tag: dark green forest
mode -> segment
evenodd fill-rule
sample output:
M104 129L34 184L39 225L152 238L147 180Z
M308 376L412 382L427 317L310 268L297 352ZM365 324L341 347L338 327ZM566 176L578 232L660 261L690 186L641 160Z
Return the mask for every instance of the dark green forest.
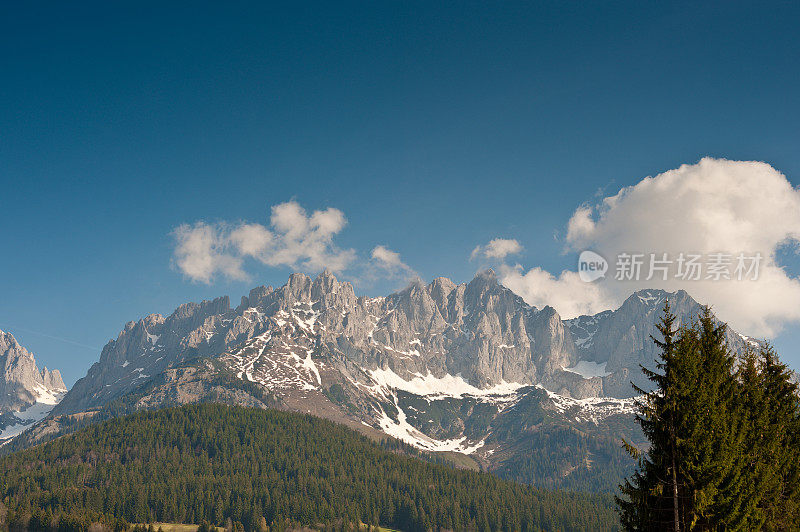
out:
M615 493L620 482L632 471L631 460L618 441L611 438L589 437L574 428L566 427L553 427L546 431L533 432L522 441L526 447L523 452L517 452L493 472L502 478L539 486L597 493ZM591 455L594 461L591 468L583 468L583 456ZM575 457L567 464L563 463L565 455ZM567 470L568 465L574 467L572 471Z
M104 522L121 529L123 520L128 522L241 523L246 530L284 530L287 526L313 525L336 530L358 523L386 526L403 530L451 529L462 530L606 530L619 526L611 496L550 491L505 481L489 474L455 469L404 455L405 447L397 442L380 445L347 428L328 421L301 414L209 404L198 404L134 414L96 424L54 441L0 458L0 484L11 527L27 526L31 529L85 530L90 522Z
M507 442L516 440L514 453L500 462L500 466L492 471L502 478L546 488L579 491L615 493L620 483L633 471L635 463L620 444L620 435L631 434L632 420L606 420L602 431L597 427L590 433L555 418L542 407L548 396L545 390L531 388L506 414L499 423L494 424L489 441ZM586 468L585 457L591 457L591 466Z
M639 459L638 469L622 486L618 502L623 528L631 530L800 530L800 401L797 384L792 381L791 373L769 346L754 347L739 361L725 344L725 325L717 323L707 309L697 322L678 328L667 304L658 328L663 338L655 340L661 351L658 367L644 370L654 385L654 391L637 390L642 394L637 419L651 445L645 454L629 448Z

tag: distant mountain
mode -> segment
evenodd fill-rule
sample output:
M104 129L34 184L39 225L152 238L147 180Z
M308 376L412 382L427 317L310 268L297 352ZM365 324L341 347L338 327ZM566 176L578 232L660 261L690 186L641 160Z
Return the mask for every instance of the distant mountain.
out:
M315 279L294 273L282 288L256 287L233 310L227 297L182 305L168 317L155 314L127 324L119 336L104 347L99 361L78 381L52 413L63 420L124 407L124 411L206 401L261 407L271 406L326 417L370 434L389 434L426 451L467 454L466 465L494 470L517 479L546 485L610 489L632 463L619 449L620 437L639 442L641 435L633 420L632 380L642 384L639 363L652 367L654 351L650 337L666 297L683 322L693 319L703 308L684 292L638 291L617 310L564 321L552 307L534 308L499 283L491 269L460 285L441 277L426 285L418 281L401 291L381 298L356 297L351 285L325 271ZM745 339L730 330L729 343L738 351L745 349Z
M0 442L16 435L29 425L45 416L67 391L59 371L46 368L39 370L33 354L20 345L11 333L0 331L0 366L2 370L0 377Z

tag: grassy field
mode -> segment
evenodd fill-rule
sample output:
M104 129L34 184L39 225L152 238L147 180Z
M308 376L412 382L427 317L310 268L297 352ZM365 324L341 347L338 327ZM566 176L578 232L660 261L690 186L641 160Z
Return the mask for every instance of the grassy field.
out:
M473 457L456 452L446 451L441 453L438 455L451 461L455 467L476 471L481 469L478 461Z

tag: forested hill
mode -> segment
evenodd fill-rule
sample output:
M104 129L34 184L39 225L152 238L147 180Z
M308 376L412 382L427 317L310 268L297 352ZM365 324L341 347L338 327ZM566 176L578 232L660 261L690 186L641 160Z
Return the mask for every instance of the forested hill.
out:
M377 524L405 530L422 530L441 527L458 530L604 530L618 527L611 497L542 490L502 480L489 474L454 469L392 452L349 429L315 417L272 410L249 409L212 404L197 404L175 408L144 412L94 425L48 443L0 459L0 485L4 504L9 508L9 519L54 523L60 518L78 528L92 521L171 522L241 522L246 530L284 529L289 525L328 525L338 528L349 523Z

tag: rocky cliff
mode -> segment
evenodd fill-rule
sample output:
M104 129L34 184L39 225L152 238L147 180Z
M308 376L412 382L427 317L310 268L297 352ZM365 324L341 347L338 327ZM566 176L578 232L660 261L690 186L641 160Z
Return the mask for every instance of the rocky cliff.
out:
M169 368L194 358L221 355L259 337L267 351L280 349L286 323L293 321L308 336L301 349L309 349L318 359L340 359L343 367L353 367L366 374L374 370L390 371L405 381L419 376L439 379L453 375L479 390L505 384L538 385L570 398L609 397L623 398L632 396L631 379L639 381L639 364L652 365L656 351L650 338L665 300L669 298L678 317L685 322L695 318L703 308L685 292L642 291L632 295L618 310L563 321L553 307L534 308L499 283L491 269L477 275L470 283L458 284L441 277L426 285L418 281L399 292L380 298L357 297L351 285L325 271L314 280L302 274L293 274L282 288L256 287L233 309L227 297L182 305L167 317L155 314L125 325L119 336L104 347L99 361L79 380L58 408L58 412L74 412L96 407L130 391ZM731 330L727 340L739 352L747 341Z
M51 419L113 413L202 401L217 401L257 407L269 406L310 413L338 421L373 435L389 434L426 451L463 453L480 466L517 478L522 470L533 476L529 480L556 486L615 486L618 479L607 471L623 472L633 462L620 454L620 438L635 442L642 438L633 421L634 402L630 380L641 382L639 364L653 366L655 353L650 336L667 298L683 323L694 319L703 309L684 292L641 291L633 294L619 309L563 321L553 307L534 308L499 283L491 269L460 285L441 277L428 284L417 281L401 291L379 298L357 297L351 285L325 272L314 278L294 273L282 287L256 287L233 309L227 297L182 305L167 317L155 314L127 323L118 336L103 348L100 359L55 408ZM728 341L738 352L749 340L729 330ZM542 470L532 461L538 455L549 467Z
M0 440L10 437L32 422L44 417L63 395L67 390L58 370L50 370L45 367L40 371L37 366L34 355L18 343L11 333L0 331L0 367L2 371L0 378Z

